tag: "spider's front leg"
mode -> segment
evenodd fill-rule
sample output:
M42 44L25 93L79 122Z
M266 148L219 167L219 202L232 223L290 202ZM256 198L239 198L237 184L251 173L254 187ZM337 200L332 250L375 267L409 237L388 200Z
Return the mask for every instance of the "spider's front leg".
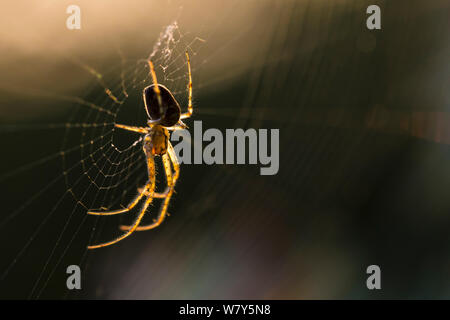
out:
M120 209L109 211L88 211L87 213L91 215L114 215L119 214L130 211L132 209L136 206L143 197L144 196L149 196L150 192L148 191L150 183L147 183L145 186L139 189L139 194L129 203L127 207Z
M142 194L147 190L148 190L149 195L146 200L137 217L132 225L126 232L117 238L111 241L96 245L88 246L88 249L94 249L111 245L116 243L124 239L133 233L137 228L144 216L153 199L153 195L155 188L155 165L154 158L152 154L146 154L147 158L147 163L149 183Z
M179 176L180 168L178 160L175 152L169 140L168 145L167 153L162 156L164 166L167 180L167 187L168 191L161 208L157 218L154 222L148 225L136 227L136 231L143 231L152 229L158 227L162 223L164 219L167 214L167 210L173 193L176 182ZM119 228L122 230L129 230L134 226L127 226L123 225ZM172 176L171 163L174 169L174 173Z
M156 193L156 191L153 195L154 198L165 198L167 195L169 191L169 189L167 186L163 193ZM138 188L138 192L141 193L144 189L147 186L142 187ZM144 190L146 191L143 193L147 196L149 196L150 195L148 191Z

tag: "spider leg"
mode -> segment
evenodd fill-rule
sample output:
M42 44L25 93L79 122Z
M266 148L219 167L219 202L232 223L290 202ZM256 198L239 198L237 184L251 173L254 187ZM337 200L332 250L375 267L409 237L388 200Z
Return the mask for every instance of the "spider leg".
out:
M157 81L156 73L153 64L149 59L148 62L154 86L154 91L157 97L158 103L160 109L160 113L162 113L162 100L160 90Z
M88 211L87 214L94 215L114 215L123 213L129 211L135 207L137 203L141 200L143 196L149 196L149 191L147 191L149 187L150 183L149 181L144 187L138 189L139 193L129 204L126 208L110 211L101 211L103 212L95 211Z
M172 195L174 190L174 187L179 176L180 166L179 168L179 163L172 145L168 142L168 154L163 154L163 162L165 169L169 191L165 198L157 218L154 222L148 225L144 226L140 226L136 228L136 231L143 231L153 229L159 226L163 221L167 213L168 206ZM124 225L119 228L122 230L129 230L133 226L124 226ZM173 177L171 170L170 161L172 163L174 170Z
M186 129L189 127L180 120L176 125L170 127L166 127L167 130L172 131Z
M114 240L96 245L88 246L88 249L94 249L111 245L116 243L124 239L133 233L136 229L140 223L153 199L153 195L155 188L155 164L153 155L147 153L147 163L149 179L149 185L148 189L149 195L146 200L137 217L132 225L128 230L128 231L123 234Z
M148 129L141 127L137 127L125 125L119 124L115 124L115 127L130 131L144 134L148 133Z
M190 59L187 51L184 53L186 54L188 70L189 81L188 86L189 93L188 100L188 111L185 113L181 114L180 120L181 119L190 118L193 113L192 98L192 81L191 70Z
M153 195L154 198L165 198L168 193L169 189L170 188L166 188L163 193L156 193L156 191ZM139 193L143 191L145 187L146 186L138 188L138 191ZM145 191L144 194L145 196L149 196L151 194L147 191Z

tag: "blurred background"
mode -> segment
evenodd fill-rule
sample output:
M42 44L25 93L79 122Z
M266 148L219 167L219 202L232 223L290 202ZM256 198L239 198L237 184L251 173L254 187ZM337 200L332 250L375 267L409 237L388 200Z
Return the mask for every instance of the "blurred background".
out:
M446 1L383 1L347 0L147 1L139 0L43 1L11 1L3 5L0 22L0 129L1 135L0 182L2 206L0 213L0 298L9 299L343 299L450 298L450 197L450 125L449 109L450 3ZM85 214L90 208L119 208L126 205L146 179L145 163L137 135L116 131L113 123L146 124L140 92L149 82L146 58L154 61L160 81L172 90L183 108L187 104L185 49L190 52L193 72L194 116L187 124L200 119L206 128L280 128L280 170L275 176L259 176L259 165L184 165L169 210L171 214L156 230L138 233L113 246L88 252L86 245L109 240L120 234L117 226L131 221L136 212L119 216L97 217ZM81 265L83 290L66 290L67 265ZM373 264L380 265L382 290L366 289L366 268ZM366 29L366 8L374 3L381 8L381 30ZM74 4L81 8L81 30L66 29L67 6ZM150 209L145 221L151 221L159 202Z

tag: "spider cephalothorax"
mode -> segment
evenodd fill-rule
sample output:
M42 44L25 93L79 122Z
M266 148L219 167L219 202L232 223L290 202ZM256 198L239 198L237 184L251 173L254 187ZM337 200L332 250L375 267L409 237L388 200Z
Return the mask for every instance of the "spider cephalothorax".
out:
M110 211L88 211L88 214L97 215L113 215L131 211L144 197L145 200L133 224L129 226L121 226L120 229L126 232L114 240L104 243L96 245L88 246L89 249L99 248L111 245L120 241L127 237L135 231L139 231L152 229L160 225L166 216L169 203L174 190L175 184L179 175L179 163L173 147L170 142L169 138L170 136L169 131L187 128L181 120L189 117L193 114L192 101L192 82L189 56L186 51L189 81L188 88L188 103L187 112L182 113L178 103L170 91L164 86L158 84L154 67L150 60L148 63L153 84L147 87L143 91L143 97L146 111L149 118L148 122L148 127L137 127L119 124L115 124L115 127L134 132L139 133L144 135L143 142L143 149L146 159L148 178L147 183L142 187L138 189L138 194L126 208ZM155 193L155 156L161 156L166 176L167 185L166 190L162 193ZM146 211L154 198L162 198L163 202L157 217L153 222L145 226L140 225Z
M143 149L146 154L159 155L164 155L167 151L169 140L169 134L168 130L164 127L160 125L155 125L151 127L151 128L148 134L144 138Z

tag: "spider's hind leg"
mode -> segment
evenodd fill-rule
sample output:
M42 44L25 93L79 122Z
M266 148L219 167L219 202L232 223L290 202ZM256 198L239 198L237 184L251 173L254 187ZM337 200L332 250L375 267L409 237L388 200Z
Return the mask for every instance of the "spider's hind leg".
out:
M187 61L188 71L189 82L188 83L188 93L189 91L188 100L188 111L185 113L181 114L180 120L181 119L185 119L191 117L193 113L192 98L192 81L191 68L189 55L187 51L185 53Z

